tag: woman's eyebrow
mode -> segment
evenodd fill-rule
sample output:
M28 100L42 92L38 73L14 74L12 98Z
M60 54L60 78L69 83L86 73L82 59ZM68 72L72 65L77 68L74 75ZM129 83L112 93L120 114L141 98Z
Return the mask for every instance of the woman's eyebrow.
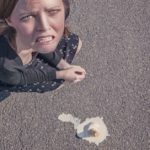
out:
M23 10L22 8L22 10L18 12L19 16L25 15L28 14L35 14L39 11L37 10L30 10L32 11L28 10Z
M33 14L35 12L27 11L22 11L24 12L19 12L18 15L21 16L29 14Z
M34 10L34 9L30 11L30 10L21 9L18 13L21 14L31 13L35 13L39 11L38 10ZM61 6L55 6L53 7L46 7L45 10L52 10L57 9L61 9Z
M55 7L50 7L44 8L47 10L52 10L57 9L61 9L61 6L53 6Z
M23 9L18 12L20 14L31 13L35 13L39 11L35 9L36 10L32 9L34 10L27 10ZM45 10L52 10L57 9L61 9L61 6L55 6L53 7L46 7Z

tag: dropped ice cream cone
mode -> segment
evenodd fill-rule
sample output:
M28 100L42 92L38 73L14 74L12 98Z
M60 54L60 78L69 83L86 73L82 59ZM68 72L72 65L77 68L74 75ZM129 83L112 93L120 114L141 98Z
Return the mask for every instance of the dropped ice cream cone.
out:
M77 136L81 138L90 142L90 143L94 143L98 145L100 143L104 140L105 140L107 136L109 136L107 128L104 122L103 123L103 118L95 117L97 118L89 118L87 119L77 127Z
M97 145L106 139L107 136L109 136L107 128L103 120L103 118L96 117L94 118L87 118L84 122L80 123L80 119L74 117L70 114L62 114L59 116L59 120L63 121L64 122L70 122L74 124L74 127L77 131L77 136L82 139L85 140L89 141L91 143L95 143Z

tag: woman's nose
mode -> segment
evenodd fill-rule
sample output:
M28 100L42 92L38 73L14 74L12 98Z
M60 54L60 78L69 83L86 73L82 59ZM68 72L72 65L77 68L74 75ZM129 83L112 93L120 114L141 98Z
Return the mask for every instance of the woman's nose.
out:
M50 26L48 17L44 14L43 14L39 16L37 20L37 31L41 32L44 31L50 30Z

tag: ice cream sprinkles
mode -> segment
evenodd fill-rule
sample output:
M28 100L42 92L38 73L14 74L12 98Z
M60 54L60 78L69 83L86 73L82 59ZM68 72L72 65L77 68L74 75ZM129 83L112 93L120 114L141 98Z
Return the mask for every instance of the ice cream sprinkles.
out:
M103 118L98 117L92 118L88 118L84 121L81 123L80 124L81 120L80 119L75 117L70 114L66 114L62 113L63 114L59 115L58 119L63 122L69 122L73 124L74 124L74 129L78 130L77 131L77 136L82 139L85 140L89 141L91 143L95 143L97 145L106 139L107 136L109 136L109 134L106 126L103 120Z

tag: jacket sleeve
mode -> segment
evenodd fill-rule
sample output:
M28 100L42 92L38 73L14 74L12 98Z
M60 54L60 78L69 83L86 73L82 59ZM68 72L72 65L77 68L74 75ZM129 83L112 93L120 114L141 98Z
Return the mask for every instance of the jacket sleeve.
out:
M2 81L4 83L11 85L17 85L32 84L37 82L41 82L50 81L54 79L56 79L56 68L54 68L50 66L46 68L42 69L31 67L33 68L28 67L24 67L19 60L18 57L11 48L8 43L4 36L0 36L0 81ZM56 65L58 64L61 58L55 53L51 53L53 54L46 54L42 55L43 57L49 61L49 63L53 63L51 64Z
M15 65L4 60L0 60L0 81L2 81L4 83L11 85L19 85L32 84L37 82L41 82L50 81L54 79L56 79L56 70L54 68L50 67L47 68L47 70L40 68L42 69L32 68L23 68L25 67Z
M42 59L51 66L56 67L62 58L60 57L62 56L60 56L55 52L51 53L41 54L38 54L38 57Z

